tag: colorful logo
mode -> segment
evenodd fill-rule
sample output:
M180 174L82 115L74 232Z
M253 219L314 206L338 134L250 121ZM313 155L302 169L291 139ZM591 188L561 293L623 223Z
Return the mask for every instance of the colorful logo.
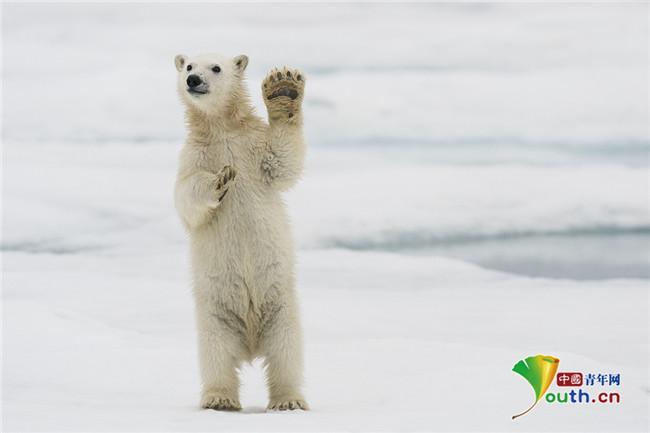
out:
M597 390L598 384L602 387L608 386L609 388L600 389L608 391L616 387L620 386L621 377L620 373L614 374L592 373L584 374L580 372L559 372L556 376L556 384L560 387L574 387L579 389L571 389L567 392L566 388L562 391L553 393L553 392L546 393L545 399L547 403L607 403L616 404L620 403L621 397L619 392L601 392L594 398L594 394ZM593 391L591 394L585 391Z
M528 357L524 360L520 360L513 368L513 371L519 374L529 382L535 392L536 400L529 409L522 413L512 417L513 420L525 414L531 410L544 395L553 381L559 364L559 359L549 356L538 355Z

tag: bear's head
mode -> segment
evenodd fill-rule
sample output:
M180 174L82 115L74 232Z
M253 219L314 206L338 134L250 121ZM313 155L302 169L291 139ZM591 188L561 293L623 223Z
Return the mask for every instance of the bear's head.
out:
M193 107L203 112L217 114L229 106L237 103L237 99L243 91L242 87L243 75L248 63L248 56L242 55L232 58L210 53L191 57L180 54L175 57L175 65L178 72L178 91L184 103L189 107Z

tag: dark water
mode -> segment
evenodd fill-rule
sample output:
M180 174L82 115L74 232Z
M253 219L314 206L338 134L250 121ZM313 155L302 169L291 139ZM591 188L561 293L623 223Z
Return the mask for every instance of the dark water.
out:
M420 236L405 236L369 243L339 243L335 245L360 250L391 251L419 255L435 255L455 258L474 263L486 268L527 276L583 280L596 279L631 278L650 279L650 232L645 229L615 232L610 231L579 233L535 234L527 234L481 238L447 239L430 239Z
M634 278L650 279L650 235L646 233L628 233L626 234L576 235L569 236L559 235L538 235L504 239L494 239L468 244L445 245L432 248L428 252L461 259L489 268L502 271L536 277L563 278L584 280L589 279Z

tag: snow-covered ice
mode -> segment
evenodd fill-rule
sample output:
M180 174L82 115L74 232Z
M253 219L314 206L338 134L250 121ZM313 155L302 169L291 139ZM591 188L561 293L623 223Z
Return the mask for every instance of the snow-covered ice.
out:
M185 431L228 430L317 431L488 430L492 431L549 430L613 431L642 430L646 422L647 390L645 386L647 362L647 281L629 280L578 282L522 278L484 270L463 262L435 257L406 258L392 253L332 251L302 251L299 276L305 330L308 384L306 390L312 410L307 413L261 414L267 402L260 369L244 369L243 415L201 411L197 407L198 382L191 300L186 289L185 258L182 248L170 248L127 257L14 253L4 255L3 424L5 431L53 430L76 431ZM526 409L534 399L529 385L510 370L519 359L537 353L552 354L561 359L562 370L621 374L621 405L575 405L567 408L541 404L529 414L513 422L509 417Z
M644 431L648 429L648 363L650 222L648 196L648 4L636 3L487 3L473 4L129 3L2 4L3 45L2 254L2 431ZM175 94L174 54L206 51L250 55L248 78L254 105L264 113L257 86L268 69L283 64L299 67L307 73L306 134L310 148L304 180L286 196L298 247L298 287L305 331L309 412L265 413L266 393L259 364L243 369L242 414L198 410L198 377L192 305L188 284L187 242L173 209L172 194L178 152L184 136L182 110ZM532 412L512 422L511 416L528 408L535 397L529 384L510 370L519 359L542 353L560 358L560 370L621 375L621 386L582 388L588 391L614 390L622 396L619 404L550 404L542 400Z

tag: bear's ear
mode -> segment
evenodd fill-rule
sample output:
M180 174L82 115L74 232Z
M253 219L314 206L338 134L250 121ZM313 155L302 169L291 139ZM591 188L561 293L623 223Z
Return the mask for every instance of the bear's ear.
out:
M175 57L174 62L177 70L180 72L183 68L188 58L186 55L180 54Z
M243 72L246 69L249 59L246 55L242 55L235 57L234 60L233 59L236 68L239 72Z

